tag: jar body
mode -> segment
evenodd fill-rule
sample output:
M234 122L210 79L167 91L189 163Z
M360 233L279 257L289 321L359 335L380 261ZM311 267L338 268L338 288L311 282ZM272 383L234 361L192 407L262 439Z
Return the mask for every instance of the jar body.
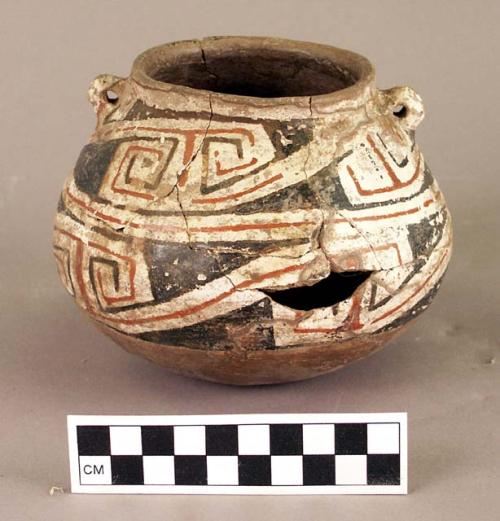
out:
M233 384L273 383L301 379L327 372L372 353L427 307L439 286L451 253L451 224L446 204L415 142L412 124L395 116L388 101L395 94L376 91L353 108L305 117L287 117L285 108L271 118L218 114L211 100L194 111L155 101L153 92L144 93L131 78L114 83L121 96L117 106L101 97L97 103L99 123L90 143L82 150L73 173L64 186L56 218L54 250L61 278L78 303L104 331L125 348L180 373Z

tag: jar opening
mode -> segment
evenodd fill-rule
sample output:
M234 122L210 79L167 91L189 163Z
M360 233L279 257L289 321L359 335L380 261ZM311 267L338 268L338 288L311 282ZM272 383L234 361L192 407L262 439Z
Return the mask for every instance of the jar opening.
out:
M352 52L324 45L265 37L212 37L201 40L175 42L156 47L145 52L137 58L133 70L134 77L139 83L160 89L174 86L178 89L186 88L219 94L229 100L234 96L258 99L284 99L330 95L340 95L339 91L355 86L361 88L373 79L373 69L368 60Z
M146 71L150 78L161 82L226 94L264 98L320 95L337 91L355 84L357 80L355 72L331 60L284 49L248 48L234 48L230 46L213 52L198 52L195 48L179 54L174 62L156 63Z

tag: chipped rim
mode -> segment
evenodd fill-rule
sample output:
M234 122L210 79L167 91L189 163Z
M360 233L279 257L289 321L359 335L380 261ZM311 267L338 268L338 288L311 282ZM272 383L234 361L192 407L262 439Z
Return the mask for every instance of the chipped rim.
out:
M335 112L340 109L356 109L365 104L374 91L375 71L370 61L357 53L327 45L272 37L253 37L223 36L206 38L199 40L185 40L163 44L146 50L137 57L132 65L131 78L139 90L152 91L158 94L158 104L163 106L162 94L168 94L203 105L209 104L220 114L235 115L240 107L245 113L262 116L267 113L272 118L288 110L296 115L308 118ZM256 50L273 48L329 60L340 66L349 70L357 79L353 85L325 94L266 98L223 93L160 81L153 78L151 74L159 65L174 62L179 55L191 52L226 50L231 49ZM147 92L149 98L153 93Z

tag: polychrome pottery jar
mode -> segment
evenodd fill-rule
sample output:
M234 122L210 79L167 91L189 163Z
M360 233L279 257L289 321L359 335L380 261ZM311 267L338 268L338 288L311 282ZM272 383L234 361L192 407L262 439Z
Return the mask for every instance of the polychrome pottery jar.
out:
M377 350L429 305L440 284L451 254L451 223L444 199L416 144L413 133L425 114L420 97L408 86L379 91L374 85L374 67L363 56L328 46L270 38L217 37L196 41L175 42L147 50L136 59L129 78L102 75L95 79L88 93L97 113L97 126L63 189L55 224L54 249L62 281L82 309L122 347L179 373L231 384L260 384L299 380L334 370Z

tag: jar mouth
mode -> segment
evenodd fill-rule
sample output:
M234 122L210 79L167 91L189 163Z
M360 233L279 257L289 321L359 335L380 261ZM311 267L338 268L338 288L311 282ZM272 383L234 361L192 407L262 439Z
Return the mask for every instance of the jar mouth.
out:
M183 90L185 94L203 93L212 95L223 101L248 99L251 104L263 102L267 105L274 102L278 104L292 100L319 98L334 98L355 96L375 79L373 67L367 59L353 52L325 45L266 37L228 37L208 37L202 40L183 41L166 44L147 50L135 60L132 71L132 78L142 86L162 90L173 89L178 92Z

